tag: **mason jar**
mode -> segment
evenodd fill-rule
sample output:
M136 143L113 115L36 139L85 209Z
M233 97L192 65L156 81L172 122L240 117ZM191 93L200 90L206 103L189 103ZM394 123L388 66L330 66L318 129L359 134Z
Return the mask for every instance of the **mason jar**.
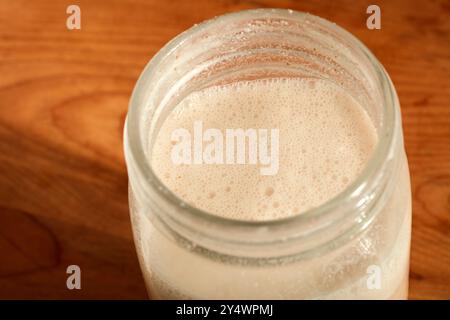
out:
M309 14L287 10L257 9L224 15L194 26L171 41L154 56L142 73L133 92L125 127L124 144L129 180L130 211L135 243L141 267L150 297L158 299L407 299L411 224L411 198L408 166L404 148L398 97L391 81L383 66L359 40L335 24ZM369 160L361 173L345 190L321 205L294 216L270 221L243 221L220 217L191 206L171 192L155 174L150 161L155 138L163 122L177 104L190 93L204 88L247 80L281 78L305 78L309 77L331 81L353 97L364 108L375 126L378 142Z

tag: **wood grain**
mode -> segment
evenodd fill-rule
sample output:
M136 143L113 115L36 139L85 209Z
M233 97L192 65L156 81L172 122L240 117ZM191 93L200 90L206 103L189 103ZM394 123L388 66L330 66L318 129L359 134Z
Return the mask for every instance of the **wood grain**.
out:
M82 30L69 31L66 27L66 8L72 1L14 1L0 0L0 298L118 298L147 298L134 250L129 219L127 197L127 178L122 151L122 130L128 102L133 86L145 64L169 39L196 23L219 14L256 7L281 7L310 12L336 22L360 38L377 56L391 75L401 100L405 140L412 176L413 196L413 229L411 259L410 297L416 299L450 299L450 1L376 1L382 11L382 29L371 31L365 27L366 9L371 1L262 1L158 1L154 0L76 1L82 11ZM70 264L79 264L83 275L82 290L66 290L66 267Z

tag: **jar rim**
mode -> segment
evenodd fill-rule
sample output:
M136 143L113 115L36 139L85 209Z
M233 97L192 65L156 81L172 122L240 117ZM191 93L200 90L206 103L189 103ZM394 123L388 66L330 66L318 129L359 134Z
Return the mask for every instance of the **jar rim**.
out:
M328 215L344 201L360 190L364 185L367 178L383 168L386 159L394 144L395 124L399 121L398 99L389 76L379 61L363 43L349 32L335 24L327 20L308 13L285 9L264 9L247 10L225 14L200 23L181 33L166 44L148 63L142 72L134 88L131 98L124 131L124 141L127 166L131 163L136 166L138 174L143 177L145 189L154 191L162 198L182 211L186 216L206 221L215 224L232 227L240 227L248 230L263 227L281 227L285 225L300 224ZM179 46L194 35L212 26L225 23L230 20L248 18L266 18L272 15L301 21L306 19L313 20L327 28L331 28L341 36L345 37L355 48L367 58L374 71L376 84L381 88L382 116L381 123L378 133L379 138L373 153L358 177L349 184L343 191L316 207L295 215L278 219L260 221L238 220L215 215L186 203L166 187L155 174L152 167L145 154L140 134L139 103L137 97L141 91L145 90L143 77L152 77L155 67L159 64Z

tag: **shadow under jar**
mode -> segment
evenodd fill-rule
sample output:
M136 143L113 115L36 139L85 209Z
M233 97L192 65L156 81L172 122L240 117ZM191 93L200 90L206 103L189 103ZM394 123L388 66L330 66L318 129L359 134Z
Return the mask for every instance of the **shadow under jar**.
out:
M220 16L195 26L169 42L150 62L142 73L134 90L125 127L124 146L129 178L130 211L135 242L141 267L150 297L160 299L407 299L408 289L409 254L411 227L411 198L408 166L404 149L398 98L392 83L383 67L363 44L350 34L336 25L318 17L290 10L257 9ZM286 218L266 221L241 221L218 216L191 206L167 188L151 167L152 152L159 130L171 111L189 94L207 88L246 81L286 78L302 79L311 78L332 82L354 98L366 111L376 130L378 141L370 158L359 176L337 195L319 206Z

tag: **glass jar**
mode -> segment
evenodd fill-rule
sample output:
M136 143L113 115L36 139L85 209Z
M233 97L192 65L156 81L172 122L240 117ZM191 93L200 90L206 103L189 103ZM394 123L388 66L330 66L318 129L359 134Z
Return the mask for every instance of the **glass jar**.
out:
M398 98L392 83L383 67L366 47L349 33L332 23L312 15L288 10L258 9L224 15L197 25L172 40L151 60L141 75L133 92L125 127L124 146L129 178L130 209L135 243L150 298L243 299L402 299L407 297L411 224L411 198L408 166L404 149ZM378 144L362 173L342 192L322 205L293 217L262 222L240 221L219 217L190 206L165 187L152 170L150 158L157 133L168 114L189 93L207 87L245 80L279 78L287 77L313 77L332 81L354 97L366 110L377 130Z

